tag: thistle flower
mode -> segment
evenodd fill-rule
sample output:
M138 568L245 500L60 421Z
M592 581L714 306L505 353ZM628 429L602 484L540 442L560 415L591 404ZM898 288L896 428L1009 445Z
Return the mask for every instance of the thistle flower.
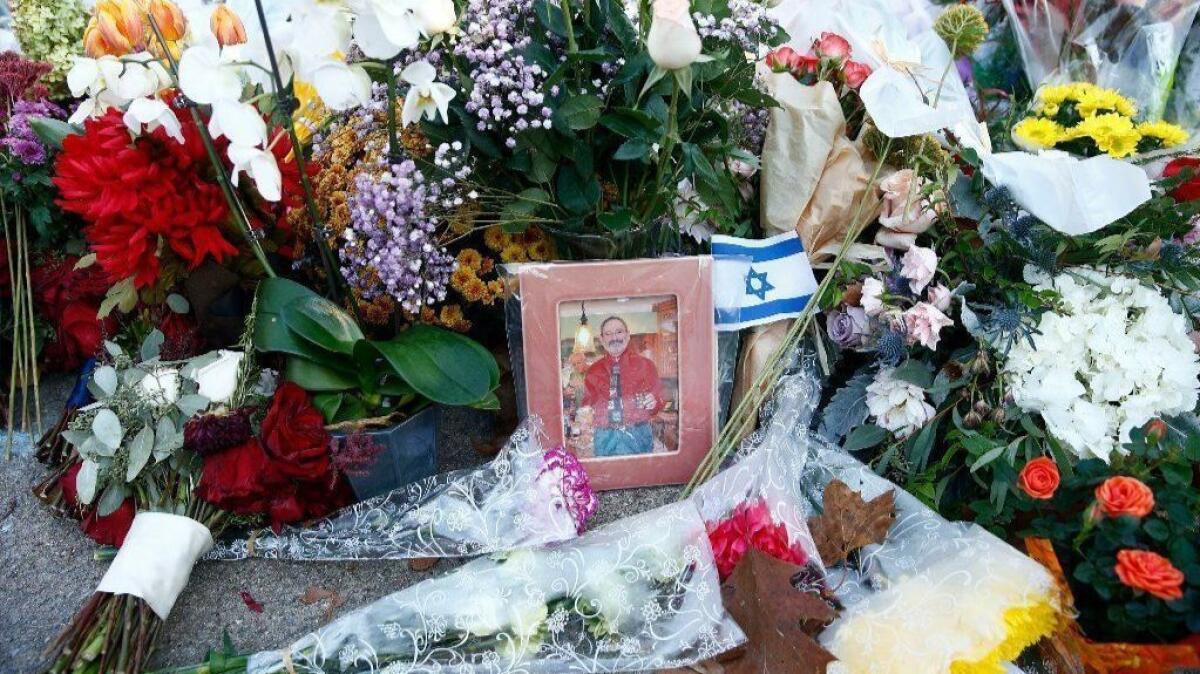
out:
M949 8L938 17L934 24L934 29L951 50L955 59L971 55L987 37L989 27L981 10L971 4L959 4Z
M882 364L893 367L899 364L907 356L907 337L902 331L890 328L882 333L876 345L877 358Z

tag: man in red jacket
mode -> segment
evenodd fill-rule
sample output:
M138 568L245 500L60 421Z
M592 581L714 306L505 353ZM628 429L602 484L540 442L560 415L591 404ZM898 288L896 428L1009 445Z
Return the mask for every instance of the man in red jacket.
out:
M600 343L608 354L589 367L585 377L585 391L581 407L592 409L595 429L594 436L594 451L596 458L651 453L655 444L650 421L664 406L661 382L654 362L628 349L630 338L628 326L623 319L613 316L602 321L600 328Z

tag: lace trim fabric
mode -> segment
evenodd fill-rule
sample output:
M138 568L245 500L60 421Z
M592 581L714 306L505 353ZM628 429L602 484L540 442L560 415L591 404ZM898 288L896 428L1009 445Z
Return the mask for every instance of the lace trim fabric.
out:
M320 674L436 672L607 672L651 670L685 666L716 656L746 640L744 635L723 608L714 561L708 546L704 524L692 502L682 502L610 524L571 542L477 559L440 578L424 581L344 616L282 650L250 656L247 674Z
M325 561L473 556L571 539L584 529L588 518L596 511L597 500L589 485L586 473L576 458L559 447L543 451L545 437L540 421L532 417L520 426L502 450L490 463L476 468L440 474L369 499L342 510L307 527L286 526L279 534L265 529L245 538L219 541L206 559L229 560L249 558Z

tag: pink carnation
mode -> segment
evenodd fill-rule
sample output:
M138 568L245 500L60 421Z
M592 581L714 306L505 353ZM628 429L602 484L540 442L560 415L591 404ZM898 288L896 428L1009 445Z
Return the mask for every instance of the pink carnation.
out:
M903 317L907 331L908 342L912 344L919 343L932 350L936 350L940 337L940 331L944 328L953 325L953 321L944 314L935 306L926 302L921 302L904 312Z
M910 290L915 293L920 293L933 279L937 269L938 257L934 250L917 246L911 246L901 259L902 266L900 271L902 276L909 281Z

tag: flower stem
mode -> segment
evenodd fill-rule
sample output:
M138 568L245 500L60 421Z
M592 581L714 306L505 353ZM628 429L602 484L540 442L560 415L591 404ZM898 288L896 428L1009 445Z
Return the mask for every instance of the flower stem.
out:
M317 208L304 154L292 117L294 98L290 90L285 89L269 30L262 1L254 0L264 39L265 47L268 55L277 98L277 107L284 117L283 125L287 129L292 145L292 153L298 168L307 211L316 234L315 239L327 279L330 296L341 301L349 301L357 307L352 298L348 298L341 277L335 274L335 264L332 252L328 245L329 230L323 222Z
M398 96L398 86L395 73L395 65L392 61L385 64L385 70L387 105L387 125L389 145L389 162L393 165L400 163L402 157L399 139L399 130L395 107Z
M573 25L573 21L570 3L570 0L560 0L561 9L563 14L568 43L568 53L573 54L578 51L578 47L575 36Z
M215 145L194 103L185 97L191 116L200 136L211 163L217 175L224 197L232 215L241 229L250 246L251 250L269 277L275 277L276 274L268 261L255 232L250 226L247 216L233 188L228 174L221 159L216 150ZM176 87L178 87L178 63L169 49L164 49L165 56L170 66ZM153 15L146 13L146 18L160 44L167 44Z

